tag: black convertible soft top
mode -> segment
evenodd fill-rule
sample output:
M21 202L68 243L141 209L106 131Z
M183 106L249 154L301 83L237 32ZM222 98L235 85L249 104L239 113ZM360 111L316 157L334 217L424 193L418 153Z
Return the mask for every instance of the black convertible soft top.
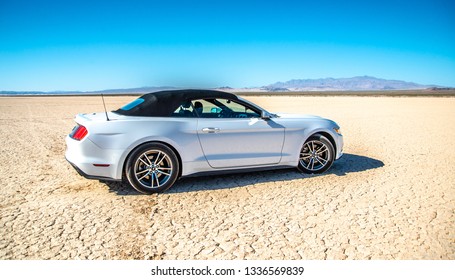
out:
M234 100L238 100L237 96L233 94L225 92L213 90L204 90L188 89L186 90L171 90L148 93L143 95L131 103L113 112L121 115L134 116L163 117L171 116L172 113L181 105L185 102L197 99L211 99L220 98Z

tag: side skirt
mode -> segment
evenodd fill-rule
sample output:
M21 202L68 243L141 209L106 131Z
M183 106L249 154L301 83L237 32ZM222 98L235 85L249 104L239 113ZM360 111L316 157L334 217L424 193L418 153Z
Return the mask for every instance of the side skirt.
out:
M296 166L288 165L279 165L277 166L259 167L249 168L237 169L217 170L200 172L187 175L181 177L196 177L212 175L220 175L233 174L246 173L250 173L260 171L274 170L285 169L289 169L296 168Z

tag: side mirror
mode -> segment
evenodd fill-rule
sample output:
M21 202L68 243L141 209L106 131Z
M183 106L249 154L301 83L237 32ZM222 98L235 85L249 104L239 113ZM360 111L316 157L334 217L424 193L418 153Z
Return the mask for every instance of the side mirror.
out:
M261 119L268 120L272 117L270 115L269 113L265 111L261 111Z

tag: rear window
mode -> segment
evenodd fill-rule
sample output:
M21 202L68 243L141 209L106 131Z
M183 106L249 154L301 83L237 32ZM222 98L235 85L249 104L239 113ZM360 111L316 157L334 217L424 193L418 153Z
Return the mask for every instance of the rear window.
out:
M140 98L137 99L127 104L120 108L122 110L126 111L130 110L135 107L144 102L144 99Z

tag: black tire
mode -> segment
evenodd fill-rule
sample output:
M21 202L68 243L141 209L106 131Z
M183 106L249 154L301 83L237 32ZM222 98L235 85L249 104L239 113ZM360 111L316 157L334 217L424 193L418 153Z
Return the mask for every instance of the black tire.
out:
M326 137L319 134L315 134L307 139L307 140L303 145L300 151L299 158L298 168L301 172L311 174L317 174L322 173L329 169L333 163L335 155L335 150L331 142Z
M169 188L174 184L178 177L180 166L176 155L173 150L164 144L151 142L144 144L135 149L127 159L125 173L129 184L138 191L145 194L149 194L163 192Z

